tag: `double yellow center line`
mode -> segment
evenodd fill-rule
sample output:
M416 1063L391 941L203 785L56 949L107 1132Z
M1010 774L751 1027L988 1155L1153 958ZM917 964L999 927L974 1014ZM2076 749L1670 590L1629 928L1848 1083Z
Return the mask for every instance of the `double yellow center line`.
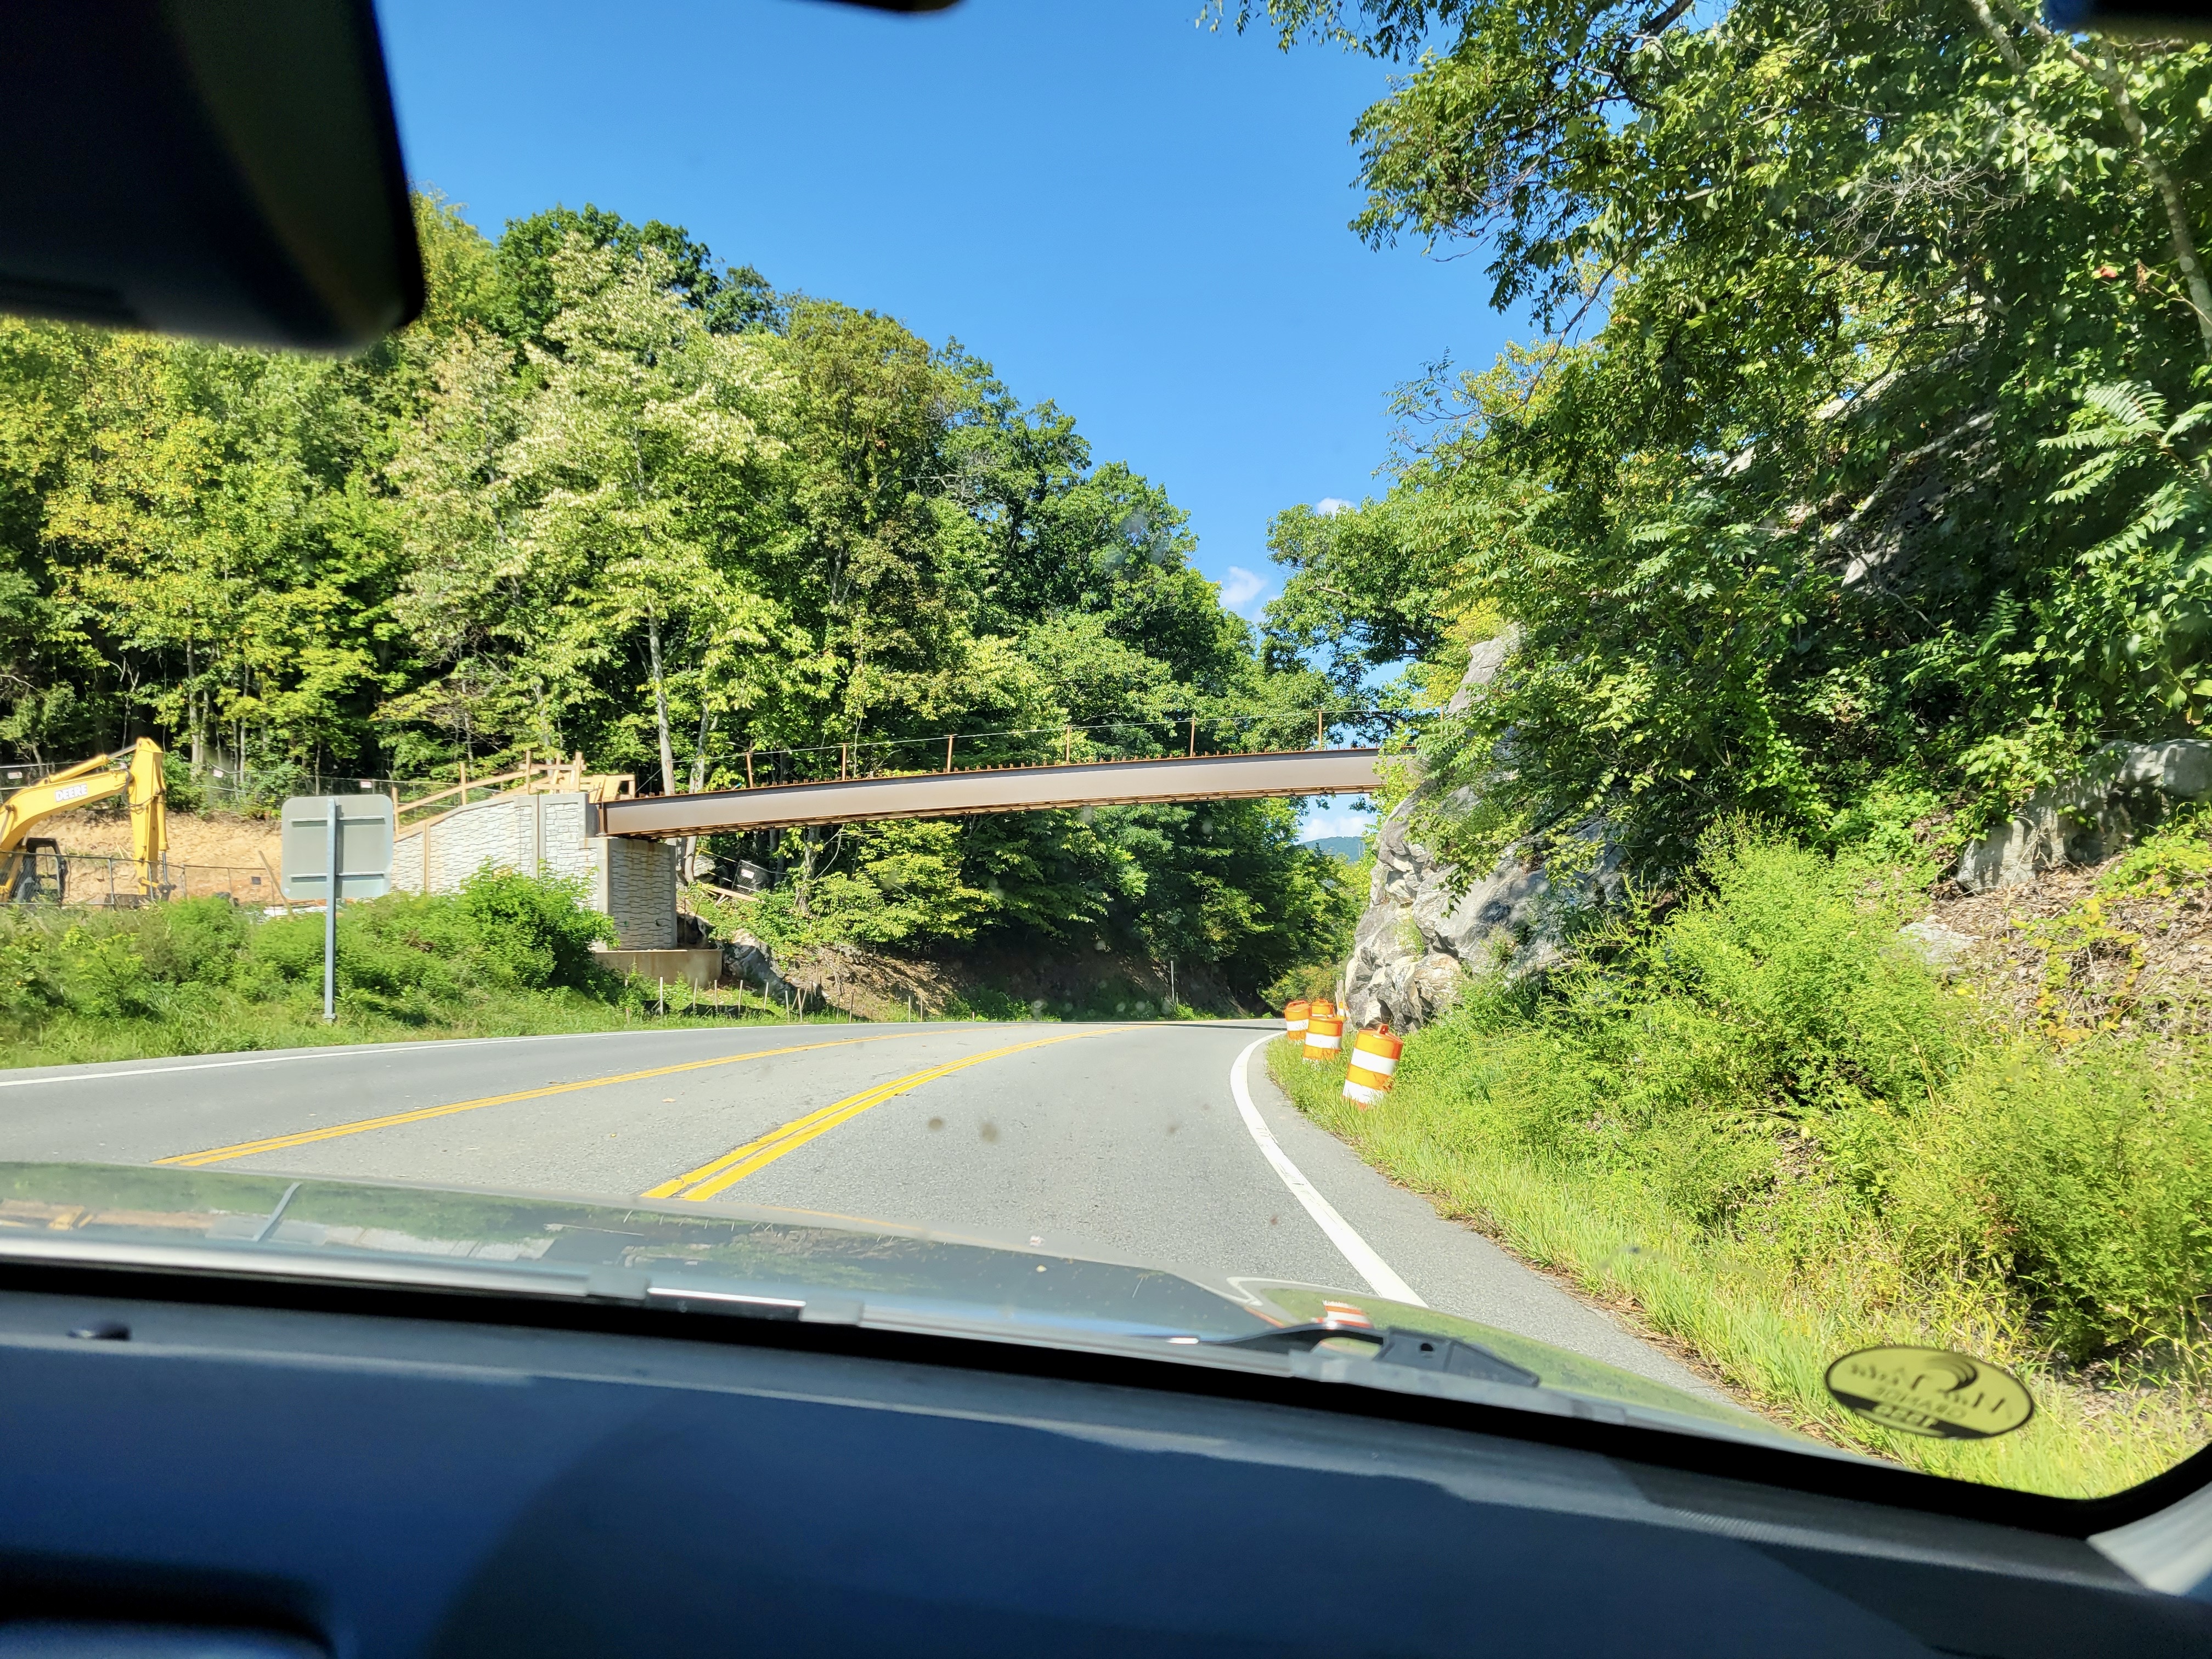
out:
M922 1032L902 1032L872 1037L844 1039L755 1051L483 1097L155 1159L157 1164L198 1168L236 1158L465 1113L485 1108L647 1079L780 1055L927 1035Z
M1012 1045L945 1062L866 1089L825 1106L641 1194L645 1199L707 1200L773 1162L872 1107L933 1080L996 1058L1101 1033L1078 1031Z
M1013 1044L936 1065L878 1085L834 1102L641 1194L642 1198L704 1200L869 1109L933 1080L1002 1056L1105 1032L1085 1030ZM758 1050L463 1101L177 1155L155 1161L165 1166L198 1167L378 1130L413 1124L496 1106L654 1079L765 1058L941 1033L900 1032Z

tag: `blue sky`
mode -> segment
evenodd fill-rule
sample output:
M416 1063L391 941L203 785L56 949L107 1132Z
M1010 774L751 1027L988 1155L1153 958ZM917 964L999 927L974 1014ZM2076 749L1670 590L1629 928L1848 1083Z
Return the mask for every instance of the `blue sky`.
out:
M888 313L935 343L956 337L1029 401L1051 398L1076 416L1099 459L1123 459L1166 488L1200 537L1199 562L1232 607L1254 617L1279 584L1264 548L1267 517L1291 503L1357 499L1378 489L1392 388L1441 356L1485 365L1506 337L1506 323L1486 307L1479 259L1432 260L1412 245L1370 252L1344 228L1358 204L1349 126L1387 85L1385 65L1322 47L1279 53L1269 40L1194 27L1200 0L969 0L945 15L902 19L809 0L571 3L567 0L380 0L410 173L443 191L485 229L558 201L684 224L724 258L754 263L773 283Z

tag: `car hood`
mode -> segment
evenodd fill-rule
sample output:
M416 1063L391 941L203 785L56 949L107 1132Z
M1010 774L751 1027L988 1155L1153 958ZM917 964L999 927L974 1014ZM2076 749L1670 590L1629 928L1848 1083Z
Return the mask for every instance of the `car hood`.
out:
M0 1261L66 1263L410 1285L485 1293L606 1299L673 1308L1143 1351L1185 1358L1289 1327L1325 1322L1443 1337L1473 1345L1534 1376L1540 1388L1507 1390L1502 1402L1601 1401L1680 1428L1773 1442L1779 1431L1745 1412L1508 1331L1361 1291L1129 1262L1093 1250L1076 1252L854 1218L750 1206L636 1201L188 1170L52 1163L0 1163ZM1267 1359L1332 1380L1369 1381L1401 1368L1321 1352ZM1389 1382L1420 1392L1488 1397L1498 1385L1394 1374Z

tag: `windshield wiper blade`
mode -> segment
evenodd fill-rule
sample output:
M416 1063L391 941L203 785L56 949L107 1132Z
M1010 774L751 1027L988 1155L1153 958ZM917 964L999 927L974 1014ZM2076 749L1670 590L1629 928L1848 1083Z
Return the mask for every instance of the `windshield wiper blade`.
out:
M1282 1353L1309 1352L1327 1340L1346 1338L1378 1345L1372 1362L1516 1386L1540 1386L1539 1376L1479 1345L1460 1339L1393 1328L1364 1328L1326 1322L1280 1327L1245 1337L1212 1340L1201 1346Z
M270 1240L291 1202L304 1183L295 1180L284 1191L270 1213L252 1235L250 1242L258 1244Z
M695 1304L702 1310L763 1318L799 1321L809 1305L804 1299L730 1291L704 1289L698 1286L656 1283L648 1285L645 1296L656 1301L673 1303L679 1311L692 1311Z

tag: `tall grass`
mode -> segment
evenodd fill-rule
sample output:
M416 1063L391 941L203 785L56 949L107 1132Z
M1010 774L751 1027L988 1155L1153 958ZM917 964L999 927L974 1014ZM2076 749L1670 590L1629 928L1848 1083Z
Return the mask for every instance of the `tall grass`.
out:
M1708 842L1698 894L1666 915L1629 915L1584 941L1579 965L1544 988L1480 985L1449 1019L1409 1041L1395 1094L1364 1115L1338 1097L1338 1072L1275 1054L1276 1073L1301 1106L1398 1179L1603 1297L1626 1300L1775 1415L1832 1439L1959 1477L2072 1495L2115 1491L2171 1465L2208 1438L2201 1322L2212 1288L2212 1079L2198 1054L2152 1051L2107 1034L2057 1054L1988 1021L1899 943L1899 902L1869 871L1735 828ZM1939 1443L1887 1432L1835 1405L1821 1379L1836 1355L1884 1340L1960 1348L2021 1370L2039 1401L2028 1428L1989 1443Z
M611 924L580 906L570 884L486 871L451 896L395 896L343 908L339 919L337 1023L322 1020L323 918L319 915L263 920L216 897L107 913L0 907L0 1064L21 1066L434 1036L520 1035L620 1028L669 1008L662 988L607 973L591 951Z
M591 947L612 935L608 919L582 907L575 883L485 870L450 896L396 895L343 908L339 917L337 1021L322 1019L323 919L319 914L265 920L219 898L181 901L107 913L0 906L0 1066L54 1065L181 1054L427 1038L532 1035L627 1029L648 1019L662 1023L845 1023L854 1018L811 994L794 1008L739 987L696 994L684 984L621 976L601 967ZM991 986L974 986L933 1006L926 1018L992 1021L1174 1016L1132 982L1114 977L1089 988L1085 1000L1043 1008Z

